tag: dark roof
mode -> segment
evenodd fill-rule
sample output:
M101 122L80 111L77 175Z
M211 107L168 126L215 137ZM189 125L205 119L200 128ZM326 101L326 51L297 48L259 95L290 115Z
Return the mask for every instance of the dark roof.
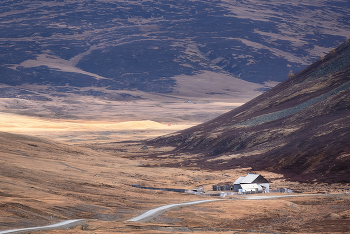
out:
M235 183L231 182L221 182L216 185L221 186L228 185L232 185Z

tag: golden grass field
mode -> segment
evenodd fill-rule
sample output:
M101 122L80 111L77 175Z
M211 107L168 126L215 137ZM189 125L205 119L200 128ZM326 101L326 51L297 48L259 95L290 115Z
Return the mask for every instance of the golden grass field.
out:
M145 139L180 130L190 126L185 124L176 125L170 124L164 124L149 120L117 122L112 122L105 120L101 121L91 120L75 120L47 119L38 117L26 116L16 114L4 113L0 113L0 120L2 123L0 127L0 131L4 132L17 133L42 137L59 141L66 142L70 144L79 143L89 143L110 141L131 140Z

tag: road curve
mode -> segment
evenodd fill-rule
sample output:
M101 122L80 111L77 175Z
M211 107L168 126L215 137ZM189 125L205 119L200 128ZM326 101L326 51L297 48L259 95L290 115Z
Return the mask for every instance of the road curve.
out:
M190 202L184 203L174 204L166 205L156 208L150 210L134 218L125 221L135 222L139 222L144 221L154 216L169 210L176 207L180 206L187 206L192 205L209 202L218 201L222 201L227 199L216 199L214 200L203 200Z
M82 219L76 219L74 220L68 220L54 224L45 226L28 228L16 229L8 230L4 231L0 231L0 234L10 233L13 234L23 233L27 233L31 231L40 231L56 229L62 229L71 228L83 223L87 221L88 220Z
M217 199L213 200L203 200L184 203L174 204L167 205L152 209L134 218L125 221L136 222L142 222L155 216L165 212L173 208L180 206L185 206L198 204L208 202L219 201L232 200L230 199ZM321 195L327 196L327 194L300 194L296 195L282 195L262 196L245 196L241 197L241 199L248 200L260 200L271 199L286 198L290 197L309 196L323 196ZM331 193L328 195L335 194L341 194L339 193Z
M209 202L219 201L232 200L230 199L216 199L212 200L202 200L190 202L174 204L166 205L156 208L150 210L134 218L125 221L136 222L140 222L144 221L169 210L173 208L178 207L193 205ZM9 233L13 234L26 233L32 231L40 231L56 229L62 229L71 228L83 223L89 221L85 219L76 219L74 220L68 220L54 224L49 225L45 226L28 228L16 229L1 231L0 230L0 234L5 234ZM250 200L255 200L274 199L291 197L300 196L320 196L324 195L327 196L328 194L300 194L296 195L288 195L266 196L244 196L243 199ZM328 195L334 194L342 194L340 193L329 193Z

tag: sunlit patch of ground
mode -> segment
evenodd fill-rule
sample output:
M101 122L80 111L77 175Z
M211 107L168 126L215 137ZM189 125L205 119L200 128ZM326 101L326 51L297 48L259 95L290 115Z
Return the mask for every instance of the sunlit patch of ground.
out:
M183 96L176 94L150 94L139 91L130 91L114 92L99 88L93 88L97 92L101 92L103 96L86 96L69 92L64 94L52 92L48 92L45 97L52 100L48 101L32 100L20 95L15 98L0 98L0 131L38 136L72 144L81 143L108 142L131 140L143 140L169 134L198 124L216 117L241 105L250 98L258 95L260 91L253 92L253 89L261 86L256 85L248 89L252 92L233 94L236 92L227 92L231 95L223 95L219 93L207 94L202 89L192 93L185 93L190 96ZM49 87L41 86L25 85L17 88L21 90L33 89L44 90ZM89 92L90 88L83 88L78 92ZM207 74L203 74L205 80L210 78ZM123 95L132 99L122 100ZM223 87L219 86L211 90L218 90ZM202 97L194 97L198 95L203 93ZM142 97L135 100L131 97ZM112 98L122 98L116 100Z
M153 137L180 130L192 126L190 125L164 124L149 120L137 121L114 122L104 121L72 120L43 118L26 116L14 114L4 113L0 113L0 120L1 122L0 131L46 137L52 139L74 143L75 142L93 142L110 141L131 140L129 139L138 140Z

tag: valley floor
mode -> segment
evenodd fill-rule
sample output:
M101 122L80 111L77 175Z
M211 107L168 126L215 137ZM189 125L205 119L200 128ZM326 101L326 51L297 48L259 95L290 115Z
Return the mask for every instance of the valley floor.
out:
M220 101L214 102L188 102L184 100L167 103L171 98L158 103L145 100L128 102L110 105L110 112L98 108L106 106L107 101L95 102L84 112L81 106L76 110L80 117L69 118L46 115L47 106L38 106L38 112L34 114L31 102L12 99L1 99L2 107L7 109L0 109L0 156L0 231L5 230L50 225L64 220L85 219L90 221L70 230L51 230L44 233L181 233L185 232L206 233L275 232L298 232L303 233L318 232L350 232L350 196L346 194L308 197L291 197L274 200L244 200L237 196L229 197L229 200L172 209L143 223L125 221L137 216L146 211L164 205L191 202L210 198L183 193L148 190L132 187L132 183L148 187L165 188L192 189L201 186L207 191L211 191L211 186L220 182L234 182L239 176L254 172L249 168L239 168L219 171L202 169L194 164L189 167L164 167L165 163L177 163L200 155L173 154L171 146L158 148L144 145L141 140L172 133L199 123L232 109L240 104ZM304 184L288 181L281 174L255 170L269 180L272 188L289 188L305 193L343 192L350 184ZM96 119L87 119L83 116L93 116L92 113L96 113ZM107 115L102 121L98 114ZM136 117L126 116L135 112ZM125 118L113 118L125 114ZM66 106L59 106L63 111Z
M324 195L309 197L291 197L273 200L243 200L236 196L224 201L176 208L153 218L144 223L125 222L148 210L164 205L202 200L202 196L180 193L139 189L130 185L139 184L146 186L180 188L190 189L202 185L208 192L212 184L224 181L233 181L240 175L250 172L250 168L245 168L220 171L211 171L187 168L167 168L158 166L159 160L143 157L146 154L154 154L171 150L169 147L144 149L142 144L135 142L91 144L90 148L74 145L70 146L65 144L33 137L1 133L1 156L0 171L1 183L0 222L1 230L40 226L71 219L89 219L87 223L70 230L52 230L44 233L180 233L189 231L195 233L214 233L219 231L223 233L242 232L307 232L349 232L350 214L350 194ZM305 184L285 181L282 175L266 172L256 172L262 174L272 182L272 188L287 187L307 193L341 192L345 185ZM147 163L149 167L142 167Z

